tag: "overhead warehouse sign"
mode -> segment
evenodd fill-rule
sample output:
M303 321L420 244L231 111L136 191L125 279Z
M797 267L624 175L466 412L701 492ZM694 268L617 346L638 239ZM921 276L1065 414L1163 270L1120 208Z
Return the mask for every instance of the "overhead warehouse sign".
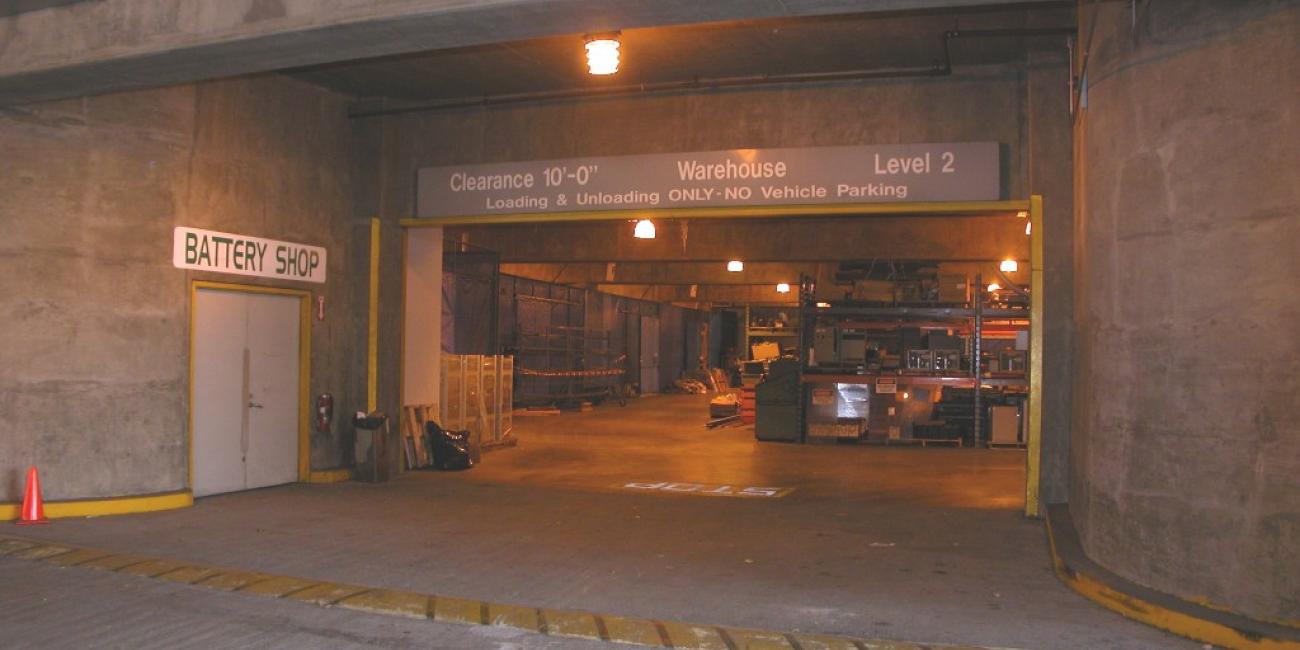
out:
M173 265L178 268L242 275L322 283L326 280L326 248L235 234L176 226L174 230Z
M994 142L732 150L676 154L656 154L424 168L418 172L417 216L424 217L666 208L857 203L967 201L1000 199L999 146Z

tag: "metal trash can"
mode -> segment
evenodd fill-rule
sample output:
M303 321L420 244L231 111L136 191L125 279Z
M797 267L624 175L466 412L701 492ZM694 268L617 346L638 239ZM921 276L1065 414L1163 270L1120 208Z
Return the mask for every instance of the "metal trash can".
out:
M389 472L387 454L387 442L389 435L389 417L379 410L369 413L357 412L353 419L353 425L356 432L355 439L355 448L356 468L354 474L355 480L367 482L384 482L388 480Z

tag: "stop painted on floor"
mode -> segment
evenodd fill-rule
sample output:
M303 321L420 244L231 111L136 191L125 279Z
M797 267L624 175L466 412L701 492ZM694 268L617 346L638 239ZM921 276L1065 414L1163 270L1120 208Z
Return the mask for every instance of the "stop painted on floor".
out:
M781 498L793 492L795 488L789 487L768 487L706 484L686 482L664 482L636 481L621 484L615 487L626 490L646 492L680 494L689 494L703 496L749 498Z

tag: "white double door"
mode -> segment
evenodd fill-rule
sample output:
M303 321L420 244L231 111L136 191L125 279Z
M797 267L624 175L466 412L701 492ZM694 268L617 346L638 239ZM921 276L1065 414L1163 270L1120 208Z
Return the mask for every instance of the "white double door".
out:
M196 497L293 482L298 479L300 297L211 289L197 289L194 308L193 383L193 490Z

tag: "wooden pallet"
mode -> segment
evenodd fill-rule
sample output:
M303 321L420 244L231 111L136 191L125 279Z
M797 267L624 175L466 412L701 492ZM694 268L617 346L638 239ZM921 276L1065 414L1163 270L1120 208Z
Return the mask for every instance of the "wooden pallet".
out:
M436 405L428 404L421 405L408 405L403 407L402 428L402 449L406 469L415 469L432 465L431 450L426 448L424 432L427 423L434 418L438 410Z

